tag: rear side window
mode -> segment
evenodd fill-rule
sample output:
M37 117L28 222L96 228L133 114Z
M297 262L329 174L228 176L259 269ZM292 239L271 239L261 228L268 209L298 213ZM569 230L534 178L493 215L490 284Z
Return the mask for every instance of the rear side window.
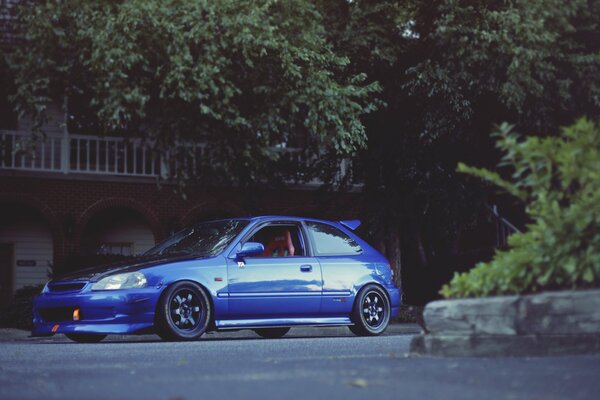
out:
M319 255L354 255L362 252L361 247L355 241L342 231L330 225L316 222L307 222L307 226L313 238L316 252Z

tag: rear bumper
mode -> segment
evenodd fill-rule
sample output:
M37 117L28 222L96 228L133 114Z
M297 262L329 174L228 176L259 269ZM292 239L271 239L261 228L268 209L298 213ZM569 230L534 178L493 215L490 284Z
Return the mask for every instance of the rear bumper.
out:
M387 287L386 289L388 293L390 298L391 310L391 317L396 317L399 315L399 311L401 303L401 290L395 287Z
M72 294L63 294L43 293L34 299L33 312L33 325L32 336L46 336L58 333L89 333L112 334L130 334L143 332L149 330L153 327L156 304L161 292L155 288L145 288L143 289L93 292L89 290ZM80 311L80 321L74 321L72 314L77 307Z

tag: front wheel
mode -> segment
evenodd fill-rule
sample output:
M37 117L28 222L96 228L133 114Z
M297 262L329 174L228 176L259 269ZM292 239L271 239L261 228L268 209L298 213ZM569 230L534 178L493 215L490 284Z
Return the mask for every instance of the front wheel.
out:
M185 341L196 340L205 332L210 320L211 308L208 297L203 289L195 283L189 282L178 282L167 288L160 298L156 314L156 326L158 335L165 340Z
M264 338L280 338L282 337L289 332L290 328L289 327L285 327L283 328L269 328L255 329L254 331L260 336Z
M381 334L387 327L389 323L391 307L389 299L385 291L378 286L370 284L364 287L358 294L351 317L351 319L354 325L349 327L352 332L359 336L375 336Z
M108 336L104 334L83 334L69 333L64 335L66 336L66 337L73 341L80 343L97 343L101 341Z

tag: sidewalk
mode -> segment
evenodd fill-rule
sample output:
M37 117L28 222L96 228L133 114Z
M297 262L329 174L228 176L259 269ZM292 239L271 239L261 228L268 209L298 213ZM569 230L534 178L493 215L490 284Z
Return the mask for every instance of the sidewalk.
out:
M354 336L347 327L296 327L291 329L285 337L294 337L298 338L309 337L342 337L346 336L350 337ZM66 336L59 334L49 337L38 337L36 338L30 337L30 331L8 328L0 328L0 342L71 342ZM219 339L255 339L260 337L251 330L232 331L228 331L208 333L202 336L202 340ZM398 324L390 324L383 335L414 335L422 332L417 324L396 323ZM130 341L134 342L145 341L157 341L162 340L156 335L110 335L104 340L109 341Z

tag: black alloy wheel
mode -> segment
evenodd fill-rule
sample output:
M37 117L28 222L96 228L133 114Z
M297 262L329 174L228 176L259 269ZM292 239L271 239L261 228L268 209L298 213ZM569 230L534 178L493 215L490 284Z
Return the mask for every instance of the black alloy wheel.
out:
M384 321L385 308L383 297L378 293L373 291L366 294L363 301L362 310L363 316L366 322L370 327L375 328L379 327Z
M289 332L290 328L288 327L283 327L281 328L267 328L255 329L254 331L260 336L264 338L280 338L282 337Z
M191 282L178 282L169 287L162 295L157 308L156 318L157 332L162 339L169 340L193 340L197 339L205 332L209 322L211 309L209 300L204 290L196 284Z
M349 327L352 332L360 336L368 336L379 335L386 329L390 319L390 313L391 309L389 300L387 294L377 285L370 284L366 286L358 293L351 318L354 325Z
M105 334L82 334L72 333L68 333L64 335L71 340L80 343L97 343L101 341L108 336Z

